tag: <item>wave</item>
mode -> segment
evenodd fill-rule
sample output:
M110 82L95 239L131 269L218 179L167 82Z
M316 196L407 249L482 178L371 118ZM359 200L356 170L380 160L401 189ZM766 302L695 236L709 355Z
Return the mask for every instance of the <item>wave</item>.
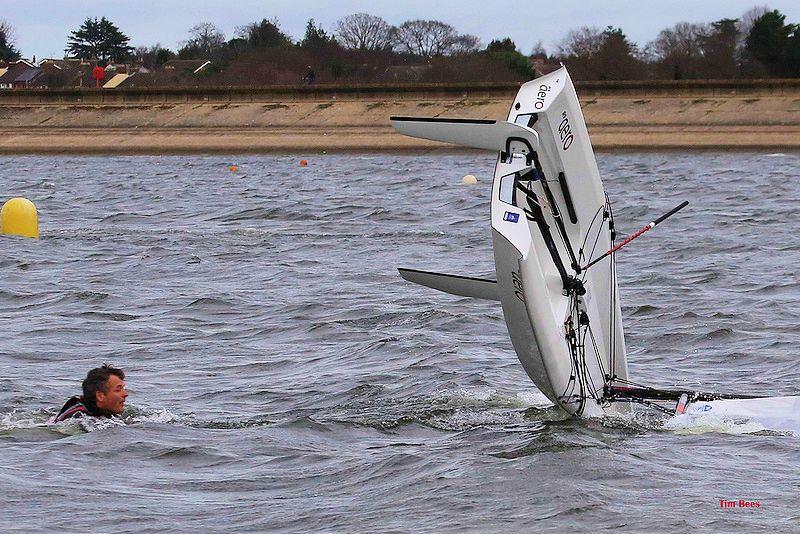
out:
M325 423L346 423L386 430L412 425L421 425L444 431L463 431L481 427L504 428L524 426L543 421L561 420L568 416L556 408L537 390L510 395L504 395L489 387L480 386L471 388L441 389L426 395L420 395L399 399L382 399L370 394L363 398L359 396L331 409L311 416L315 421Z

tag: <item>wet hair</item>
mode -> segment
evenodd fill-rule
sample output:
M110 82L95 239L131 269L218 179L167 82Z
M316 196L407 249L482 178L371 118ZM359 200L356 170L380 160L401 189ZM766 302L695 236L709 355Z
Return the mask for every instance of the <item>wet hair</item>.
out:
M110 376L114 375L124 380L125 374L122 369L115 368L107 364L103 364L102 366L89 371L82 384L84 404L90 411L97 411L96 400L96 394L98 391L107 392L107 383Z

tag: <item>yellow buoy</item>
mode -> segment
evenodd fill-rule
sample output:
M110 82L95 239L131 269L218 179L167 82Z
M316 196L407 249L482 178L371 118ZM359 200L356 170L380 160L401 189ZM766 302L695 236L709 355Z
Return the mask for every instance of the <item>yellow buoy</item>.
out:
M461 184L466 185L473 185L477 184L477 179L474 175L468 174L464 176L463 176L461 180Z
M36 207L29 199L16 197L9 200L5 203L0 211L0 232L4 235L16 235L35 238L39 238L38 225L38 219Z

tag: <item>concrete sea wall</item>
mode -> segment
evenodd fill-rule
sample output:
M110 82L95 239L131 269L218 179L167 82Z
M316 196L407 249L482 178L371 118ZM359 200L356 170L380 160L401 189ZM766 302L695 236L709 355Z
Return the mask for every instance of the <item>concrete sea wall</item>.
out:
M0 153L163 153L375 151L447 149L448 145L396 135L389 125L390 115L504 119L519 85L512 84L408 86L222 88L10 90L0 91ZM592 82L576 84L593 143L599 149L800 149L800 80L749 80L743 81Z

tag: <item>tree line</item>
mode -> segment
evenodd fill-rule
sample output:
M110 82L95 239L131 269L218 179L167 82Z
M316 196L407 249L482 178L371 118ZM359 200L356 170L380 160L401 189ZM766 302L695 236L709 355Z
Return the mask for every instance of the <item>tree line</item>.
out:
M264 19L238 27L230 40L214 23L206 22L193 26L176 51L157 45L133 48L129 37L107 18L87 18L79 28L69 33L65 54L69 57L93 60L100 64L132 62L152 70L172 59L209 59L213 64L196 83L237 84L297 83L304 69L312 65L320 82L376 83L398 81L439 82L525 80L566 64L574 78L584 80L662 79L764 77L800 77L800 25L788 22L784 13L757 6L736 19L728 18L708 23L680 23L661 31L653 41L641 46L630 40L621 28L582 27L570 31L549 54L540 43L528 54L523 54L509 37L496 39L484 47L475 35L463 34L445 22L433 20L409 20L395 27L380 17L361 12L340 18L328 32L310 18L302 38L296 40L281 30L278 19ZM13 61L22 55L15 47L14 26L0 20L0 60Z

